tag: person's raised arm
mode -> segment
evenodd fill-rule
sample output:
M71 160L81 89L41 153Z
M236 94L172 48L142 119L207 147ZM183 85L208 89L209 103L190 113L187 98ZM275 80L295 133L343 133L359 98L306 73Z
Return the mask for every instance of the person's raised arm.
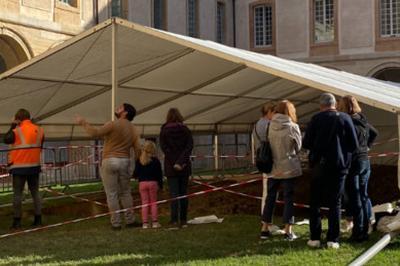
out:
M77 115L75 119L76 123L82 126L88 135L95 138L100 138L105 136L109 134L111 131L113 127L113 123L111 122L109 122L100 127L95 127L91 125L82 117Z

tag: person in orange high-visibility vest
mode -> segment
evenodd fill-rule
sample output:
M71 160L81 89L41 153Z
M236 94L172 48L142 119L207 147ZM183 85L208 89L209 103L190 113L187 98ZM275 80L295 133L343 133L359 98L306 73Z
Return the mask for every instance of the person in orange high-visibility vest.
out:
M16 113L10 129L4 136L4 143L9 144L10 146L9 159L9 168L12 175L14 199L13 198L14 217L11 229L17 229L21 227L22 205L22 195L25 184L27 182L33 199L34 207L34 219L33 226L39 226L42 224L41 213L41 201L39 193L39 175L41 171L41 151L44 138L43 129L31 122L29 110L21 109Z

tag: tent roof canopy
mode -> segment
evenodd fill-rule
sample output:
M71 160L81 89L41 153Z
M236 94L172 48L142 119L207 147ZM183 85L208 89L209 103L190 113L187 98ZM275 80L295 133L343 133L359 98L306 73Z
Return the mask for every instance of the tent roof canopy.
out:
M229 132L248 131L253 123L259 116L259 109L264 103L275 100L288 99L295 103L300 121L306 122L318 109L318 98L321 91L330 92L340 96L351 94L368 106L368 110L384 110L392 114L376 121L382 126L395 126L397 122L395 115L400 111L400 90L396 86L356 75L311 64L302 63L234 48L208 41L183 36L146 27L117 18L113 18L0 75L0 123L4 128L18 108L27 108L38 123L45 127L47 136L57 138L78 138L85 135L81 128L74 125L73 114L81 114L94 124L101 124L111 119L112 112L112 28L116 26L116 55L118 87L115 91L117 105L126 102L132 103L138 110L138 114L134 121L141 129L143 134L157 134L169 108L178 107L181 111L187 124L195 131L212 131Z

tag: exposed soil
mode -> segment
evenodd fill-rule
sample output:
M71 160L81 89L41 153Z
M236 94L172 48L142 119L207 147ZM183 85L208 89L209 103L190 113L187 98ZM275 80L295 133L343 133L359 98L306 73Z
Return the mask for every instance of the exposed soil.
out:
M260 215L261 200L247 198L222 191L218 191L195 197L189 199L189 216L191 217L215 214L219 215L234 214L245 214ZM374 205L377 204L394 201L400 199L400 193L397 184L397 167L376 165L373 165L369 188L369 193ZM107 208L90 203L77 201L60 206L43 207L43 215L52 215L75 218L88 216L100 213L106 212ZM295 202L300 203L308 204L310 176L310 172L305 170L303 177L299 178L296 186L295 195ZM234 188L231 189L256 196L262 196L262 186L261 181ZM89 195L86 198L106 203L106 201L104 193ZM159 212L161 216L169 216L169 203L159 205ZM203 190L207 187L199 185L190 185L189 189L189 193ZM138 191L133 191L134 206L141 205L140 198ZM234 180L225 180L213 184L216 186L224 186L237 182ZM159 193L159 199L165 199L170 197L165 189ZM306 209L296 209L296 216L306 215ZM280 215L282 211L282 205L277 205L275 214ZM135 211L140 214L140 209ZM29 212L24 215L30 215Z

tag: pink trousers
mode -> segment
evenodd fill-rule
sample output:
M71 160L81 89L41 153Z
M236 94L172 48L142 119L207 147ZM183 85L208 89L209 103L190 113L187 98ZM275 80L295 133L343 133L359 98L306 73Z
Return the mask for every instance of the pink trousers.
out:
M142 204L152 204L149 206L142 207L142 221L143 223L147 223L150 221L148 220L149 208L151 211L151 217L153 222L156 222L158 218L158 213L157 206L155 203L157 200L158 183L155 181L143 181L139 183L139 188Z

